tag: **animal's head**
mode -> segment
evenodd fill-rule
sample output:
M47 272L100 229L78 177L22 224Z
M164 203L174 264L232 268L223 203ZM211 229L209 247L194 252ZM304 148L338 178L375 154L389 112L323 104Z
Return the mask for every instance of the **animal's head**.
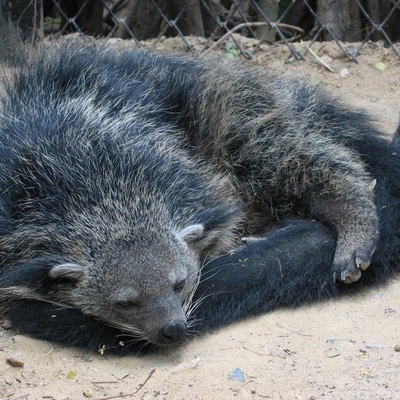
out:
M176 232L147 232L131 241L122 240L109 244L108 248L97 248L92 250L92 259L88 262L77 263L73 262L60 263L49 269L49 276L52 282L53 294L60 302L68 304L80 309L87 314L121 330L133 339L144 340L155 345L168 345L177 343L185 339L187 328L187 317L191 307L191 299L197 287L201 262L199 251L207 240L207 234L203 224L192 224Z

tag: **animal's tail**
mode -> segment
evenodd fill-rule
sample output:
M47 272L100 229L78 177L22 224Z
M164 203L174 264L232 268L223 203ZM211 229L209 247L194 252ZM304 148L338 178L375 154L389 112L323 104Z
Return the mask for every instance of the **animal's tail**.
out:
M193 301L201 302L193 316L196 322L196 331L206 331L252 315L256 315L280 307L300 305L337 296L343 293L358 291L368 286L377 285L386 282L395 270L400 270L400 199L388 198L382 193L379 201L381 224L381 239L370 266L363 274L359 281L350 285L333 283L331 265L336 245L336 241L333 232L321 223L308 220L288 221L284 227L265 239L249 243L230 256L217 259L204 266L202 279Z

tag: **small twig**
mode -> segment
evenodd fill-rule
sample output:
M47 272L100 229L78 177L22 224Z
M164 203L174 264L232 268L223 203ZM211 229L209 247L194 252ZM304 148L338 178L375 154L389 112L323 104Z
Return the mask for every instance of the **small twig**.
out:
M139 384L139 387L135 392L127 394L118 395L104 398L98 400L108 400L122 398L133 396L137 394L145 385L153 375L155 373L156 369L153 369L149 374L145 380L142 384Z
M119 395L103 398L97 400L108 400L122 398L134 396L134 395L137 392L133 393Z
M148 376L143 383L139 385L139 387L134 394L138 393L144 386L149 380L153 375L155 373L156 369L151 370Z
M232 347L224 348L219 349L219 351L223 351L235 349L239 349L242 347L236 346Z
M48 344L50 348L50 350L46 353L41 356L44 357L48 355L53 352L53 348L51 344L46 341L46 344Z
M242 347L242 348L254 354L261 356L262 354L259 353L253 350L252 350L245 346Z
M335 73L335 71L324 61L309 47L306 47L306 51L309 51L311 55L315 57L318 62L328 70L333 73ZM300 43L304 44L303 42Z
M93 381L90 383L95 384L116 384L119 382L117 381Z
M296 30L301 33L305 32L300 28L290 25L281 23L275 24L277 23L257 22L245 22L247 23L242 23L237 25L226 33L209 47L208 49L202 52L203 56L207 54L216 47L227 38L232 35L236 31L246 27L268 26L273 28L274 26L290 28L294 30Z

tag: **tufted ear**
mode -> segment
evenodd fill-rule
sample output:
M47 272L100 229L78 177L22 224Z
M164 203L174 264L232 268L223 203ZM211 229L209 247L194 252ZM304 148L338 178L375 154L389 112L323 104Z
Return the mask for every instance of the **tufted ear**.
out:
M79 281L82 276L84 272L83 267L77 264L71 263L66 263L58 265L51 268L49 272L49 276L54 279L65 280L75 282Z
M203 238L205 229L203 224L195 224L187 226L180 231L180 236L186 243L191 244L196 242Z

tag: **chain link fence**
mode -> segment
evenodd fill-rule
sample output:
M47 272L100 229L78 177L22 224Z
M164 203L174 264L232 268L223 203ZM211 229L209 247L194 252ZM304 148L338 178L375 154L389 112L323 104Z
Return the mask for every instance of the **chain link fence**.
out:
M185 49L194 53L205 53L218 46L224 46L229 55L234 56L241 54L247 58L251 58L259 45L280 42L287 46L293 59L302 59L316 41L333 40L344 55L354 61L365 44L371 40L382 40L400 59L400 0L41 0L20 0L13 3L26 3L26 7L19 6L20 13L17 24L32 7L33 13L41 15L39 26L31 27L37 36L52 35L56 37L73 32L91 35L97 37L133 39L138 46L148 46L157 48L166 37L175 36L181 41ZM238 38L242 36L255 39L254 46L250 49L244 46ZM308 47L304 50L298 51L294 43L300 40L307 40ZM344 46L345 42L352 42L352 46ZM19 12L14 8L14 15ZM12 4L4 0L4 4Z

